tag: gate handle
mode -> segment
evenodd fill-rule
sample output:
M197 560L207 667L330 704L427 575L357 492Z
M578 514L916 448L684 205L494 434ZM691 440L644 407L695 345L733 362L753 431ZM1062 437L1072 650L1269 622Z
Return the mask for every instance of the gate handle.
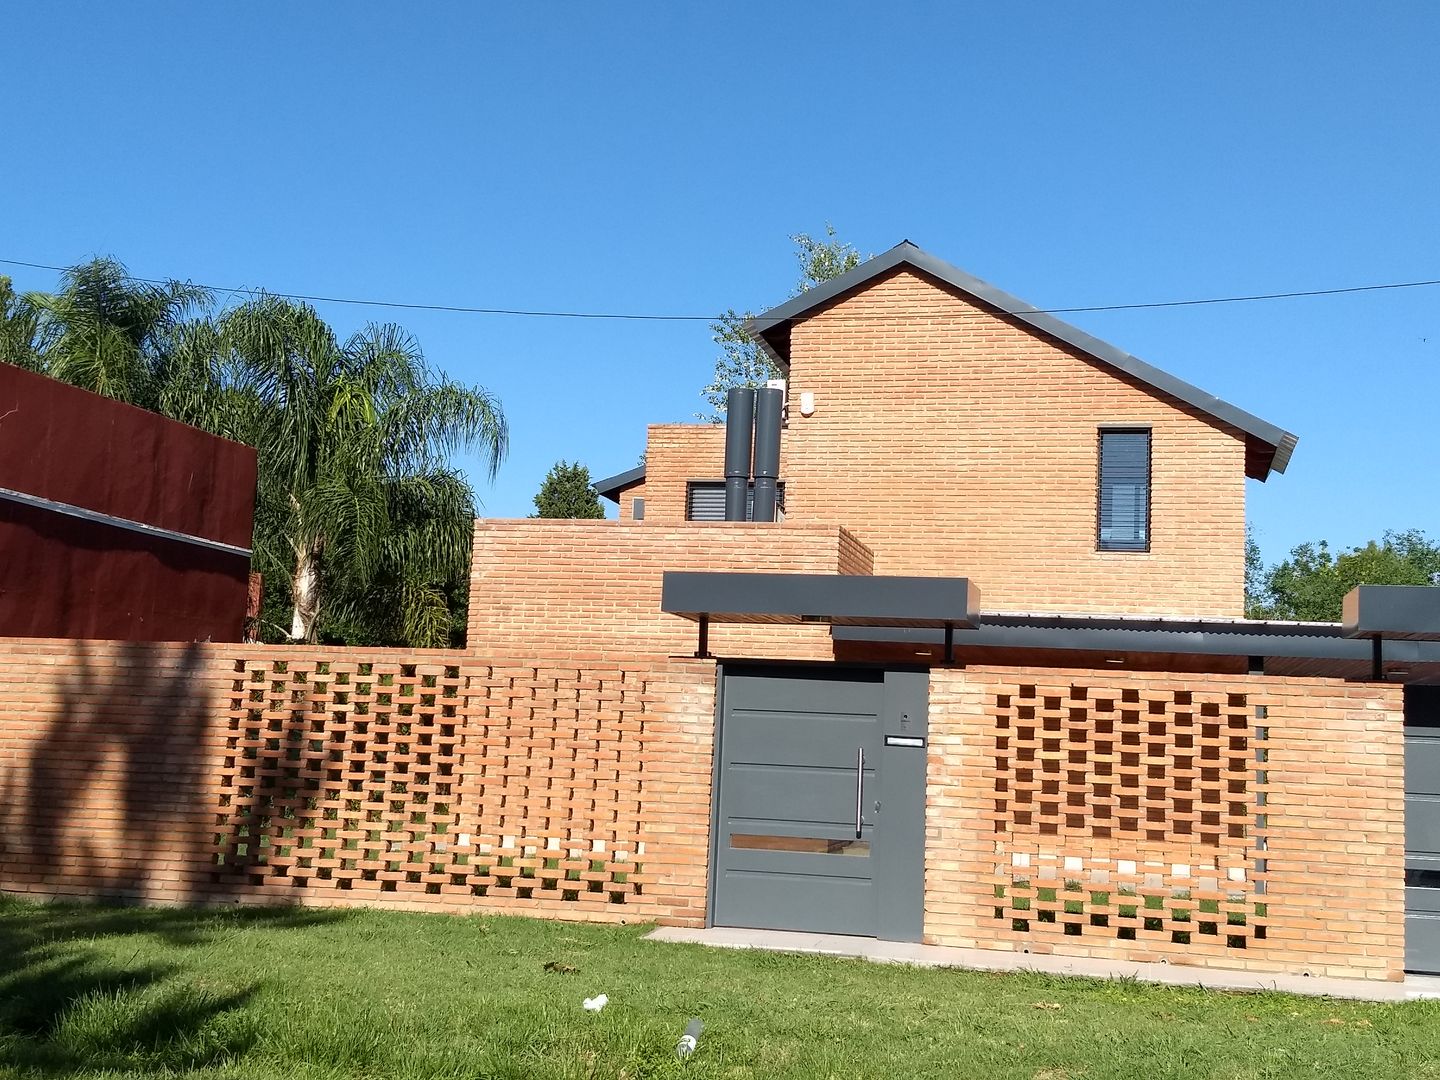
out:
M856 796L855 831L856 839L860 839L862 835L863 778L863 768L864 762L863 747L858 747L857 752L856 779Z

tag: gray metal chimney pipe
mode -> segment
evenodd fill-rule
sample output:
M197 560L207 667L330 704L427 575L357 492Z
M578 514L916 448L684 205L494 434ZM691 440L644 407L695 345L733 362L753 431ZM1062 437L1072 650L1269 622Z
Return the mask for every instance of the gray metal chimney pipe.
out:
M747 506L756 402L756 391L752 388L732 388L727 393L724 472L726 485L725 496L725 521L746 521Z
M753 521L773 522L776 518L777 502L777 487L780 459L780 447L784 393L781 389L767 387L757 390L754 461L755 483Z

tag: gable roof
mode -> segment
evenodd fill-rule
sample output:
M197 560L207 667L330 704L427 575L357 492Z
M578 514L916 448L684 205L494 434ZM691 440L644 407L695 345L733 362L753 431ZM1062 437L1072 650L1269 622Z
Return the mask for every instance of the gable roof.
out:
M592 486L599 496L618 502L623 490L645 480L646 467L642 465L637 467L594 482Z
M1145 362L929 254L907 240L889 250L771 310L747 320L745 328L783 369L789 367L791 327L834 299L902 265L908 265L1064 343L1154 389L1179 400L1218 421L1240 430L1246 437L1246 475L1264 481L1271 471L1284 473L1298 440L1297 436Z

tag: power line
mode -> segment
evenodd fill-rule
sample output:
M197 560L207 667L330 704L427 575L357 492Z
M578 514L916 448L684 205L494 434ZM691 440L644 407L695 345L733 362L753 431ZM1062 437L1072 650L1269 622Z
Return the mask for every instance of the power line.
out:
M655 321L714 321L716 316L580 312L500 308L491 308L376 300L290 293L247 287L225 287L190 282L212 292L221 293L265 294L269 296L310 302L472 314L588 319ZM0 259L0 263L59 272L64 272L71 268L9 259ZM131 277L136 281L159 285L169 285L169 280L138 277Z
M717 315L625 313L482 307L364 299L278 292L246 287L226 287L201 284L200 288L218 293L264 295L300 301L411 310L487 315L602 320L670 322L715 322ZM1326 296L1440 286L1440 278L1413 281L1204 298L1032 309L1029 314L1067 314L1186 307ZM0 264L63 272L70 268L19 260L0 258ZM136 281L159 285L169 284L168 280L136 277Z

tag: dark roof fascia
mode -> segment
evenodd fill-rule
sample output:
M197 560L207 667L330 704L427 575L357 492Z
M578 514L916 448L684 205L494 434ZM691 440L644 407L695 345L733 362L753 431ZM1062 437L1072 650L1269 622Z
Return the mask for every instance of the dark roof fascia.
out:
M592 486L600 496L618 502L620 494L624 489L643 481L646 475L646 467L643 465L594 482Z
M966 578L949 578L821 574L745 573L666 571L663 575L661 608L664 612L696 620L703 617L715 622L770 622L785 623L828 622L833 624L971 627L978 621L979 591Z
M1372 642L1344 637L1341 627L1288 626L1262 623L1213 622L1175 623L1168 620L1113 620L1060 617L1040 620L985 614L977 628L955 634L955 646L1124 653L1194 654L1224 656L1252 656L1368 661L1372 659ZM831 635L835 641L931 645L943 645L943 632L923 628L834 626ZM1384 654L1386 662L1440 663L1440 643L1414 641L1387 642Z
M1342 626L1347 637L1380 638L1391 640L1440 641L1440 586L1359 585L1349 591L1343 599Z
M817 308L902 264L911 266L1011 316L1240 431L1272 449L1267 470L1284 473L1299 437L1160 369L929 254L906 240L888 251L764 313L747 320L744 328L761 342L768 354L783 367L789 367L789 327Z

